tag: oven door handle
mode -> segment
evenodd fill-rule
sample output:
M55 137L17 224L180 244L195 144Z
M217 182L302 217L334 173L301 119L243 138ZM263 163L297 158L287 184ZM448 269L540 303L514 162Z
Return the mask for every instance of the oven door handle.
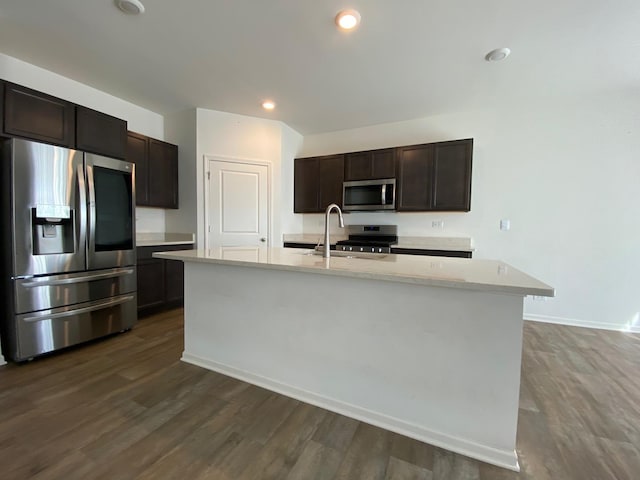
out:
M107 308L131 301L136 297L133 295L126 295L128 296L96 302L91 305L58 313L50 314L45 314L41 313L34 316L24 318L23 322L35 322L47 320L52 320L77 315Z
M119 269L115 271L103 273L94 273L71 278L47 280L43 281L32 281L23 283L22 286L27 287L55 286L73 284L118 277L133 274L135 270L131 268L129 269Z

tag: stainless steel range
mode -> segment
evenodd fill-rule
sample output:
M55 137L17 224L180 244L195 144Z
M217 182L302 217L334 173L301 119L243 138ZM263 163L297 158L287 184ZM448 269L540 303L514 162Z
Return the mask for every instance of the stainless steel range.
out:
M397 225L348 225L347 230L349 235L348 240L343 240L336 242L336 250L340 251L374 253L391 253L391 246L397 244L398 240L397 231Z
M134 166L128 162L20 139L4 141L2 147L0 219L3 224L0 236L0 258L1 282L0 321L3 354L8 360L21 361L35 356L95 338L131 328L137 320L136 295L135 213Z

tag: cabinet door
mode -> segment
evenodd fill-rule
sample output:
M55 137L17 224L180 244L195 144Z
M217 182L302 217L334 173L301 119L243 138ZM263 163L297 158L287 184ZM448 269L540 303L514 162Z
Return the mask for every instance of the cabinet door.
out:
M149 143L148 171L149 191L149 205L157 207L178 209L178 146L150 138Z
M371 177L372 179L391 178L396 178L396 149L389 149L375 150L371 152L371 158L372 170Z
M76 121L76 149L123 160L126 156L127 134L127 122L118 118L81 106L77 106Z
M418 145L398 148L398 187L396 207L400 211L422 211L431 210L433 203L433 191L432 187L433 177L433 145Z
M343 184L344 172L344 155L332 155L334 156L321 157L318 159L319 183L319 211L323 212L330 203L335 203L342 207Z
M74 104L46 94L7 82L5 86L4 99L4 133L10 136L17 136L71 148L75 148L75 108Z
M184 300L184 265L182 261L169 260L165 260L165 302L179 302Z
M312 158L299 158L294 160L294 213L314 213L320 211L319 206L319 191L318 180L319 166L317 157Z
M454 211L470 211L471 176L473 141L472 139L438 143L434 145L434 203L433 208L437 210Z
M367 180L372 178L372 160L370 152L357 152L345 154L344 167L344 181L363 180Z
M395 178L396 174L396 170L395 149L383 149L377 150L350 153L345 155L345 181L360 180L365 180L387 178Z
M165 266L164 260L160 259L149 259L151 260L138 261L137 268L137 289L138 309L140 309L162 305L165 300L164 282L165 272L164 270Z
M126 160L135 164L136 205L143 206L149 205L148 174L148 137L132 132L128 132L127 137L127 145Z

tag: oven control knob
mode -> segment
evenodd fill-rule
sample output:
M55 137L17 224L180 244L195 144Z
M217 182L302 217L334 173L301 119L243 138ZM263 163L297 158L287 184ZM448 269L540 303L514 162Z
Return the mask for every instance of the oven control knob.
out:
M352 247L348 247L349 251L352 251L354 249Z
M361 247L360 250L362 253L364 249Z
M382 253L382 248L380 248L378 249L379 253Z

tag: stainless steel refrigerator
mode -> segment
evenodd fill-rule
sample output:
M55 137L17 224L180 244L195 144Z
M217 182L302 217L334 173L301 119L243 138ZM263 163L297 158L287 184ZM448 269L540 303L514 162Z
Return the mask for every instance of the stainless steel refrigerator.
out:
M2 280L0 331L3 354L7 360L22 361L38 355L131 328L137 321L136 282L134 165L124 161L20 139L3 141L1 166L2 192L1 208L2 232L0 241Z

